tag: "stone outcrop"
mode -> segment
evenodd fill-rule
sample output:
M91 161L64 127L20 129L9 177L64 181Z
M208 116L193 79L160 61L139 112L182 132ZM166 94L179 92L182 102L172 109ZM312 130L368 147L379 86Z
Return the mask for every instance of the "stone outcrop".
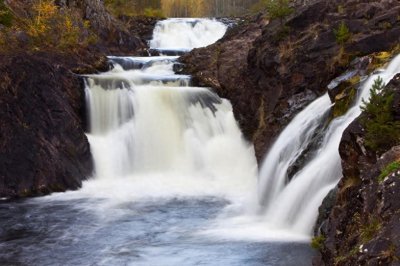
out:
M262 158L275 138L290 119L316 97L326 92L328 83L347 69L353 58L375 52L387 50L399 43L400 22L398 18L400 2L391 0L379 1L331 1L313 0L300 7L281 24L279 20L273 20L268 25L260 19L251 23L243 23L217 43L206 48L196 49L182 59L186 66L183 71L192 75L197 84L209 86L222 96L232 101L235 114L246 137L254 142L258 159ZM334 36L341 23L345 24L351 33L350 38L344 45L340 45ZM236 39L237 45L230 44Z
M400 192L400 169L395 168L384 174L384 170L392 163L400 161L400 146L393 147L377 158L376 154L364 146L365 130L360 122L364 114L359 118L354 121L344 132L340 145L340 154L342 159L343 175L338 187L334 201L333 208L330 209L328 217L320 223L318 230L319 238L323 239L320 248L321 255L314 260L314 265L394 265L400 259L400 202L399 198ZM393 115L398 121L400 110L399 100L400 96L400 73L387 85L386 90L393 90L395 94L393 105Z
M18 197L47 194L56 191L63 191L80 187L82 181L91 175L93 166L89 144L84 132L84 123L81 119L85 113L83 85L80 77L72 72L93 72L97 69L105 69L107 65L103 57L97 57L90 54L80 55L65 55L45 53L32 54L23 53L12 55L0 55L0 115L0 197ZM98 63L95 67L82 61L82 59Z

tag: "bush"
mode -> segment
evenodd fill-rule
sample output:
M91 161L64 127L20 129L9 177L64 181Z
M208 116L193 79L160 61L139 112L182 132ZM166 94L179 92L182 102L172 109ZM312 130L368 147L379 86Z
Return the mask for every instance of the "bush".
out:
M343 45L350 39L351 35L350 31L346 24L342 21L338 28L339 29L334 30L336 41L338 44Z
M385 86L383 82L382 78L378 77L375 81L372 87L369 102L363 101L361 108L365 115L361 118L361 123L366 130L365 139L365 146L378 153L381 153L400 143L400 125L399 121L395 121L392 113L393 107L394 92L390 90L384 90Z
M9 28L3 28L0 32L0 50L3 52L15 51L17 49L39 50L46 49L55 49L61 51L68 51L80 49L89 45L97 41L96 35L89 30L89 22L83 20L78 10L71 9L67 8L61 9L51 0L34 0L30 8L30 12L29 16L16 20L13 26Z
M317 250L321 250L323 246L325 239L326 239L325 236L321 235L320 235L318 236L317 236L313 238L312 237L311 243L311 247Z
M4 0L0 0L0 24L4 25L4 26L8 27L12 26L13 17L12 13L9 8L8 8L4 2Z
M278 18L282 20L285 17L289 15L294 11L289 5L290 0L267 0L265 4L266 4L266 9L271 19L275 19Z
M161 9L156 9L152 8L148 7L150 8L145 8L143 12L143 15L147 17L153 17L160 18L165 17Z

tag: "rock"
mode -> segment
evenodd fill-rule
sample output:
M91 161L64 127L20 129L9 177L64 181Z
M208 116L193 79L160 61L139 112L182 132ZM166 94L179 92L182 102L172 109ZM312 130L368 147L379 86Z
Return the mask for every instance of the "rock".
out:
M32 54L23 53L12 55L0 55L0 109L0 172L0 197L23 197L47 194L53 192L79 188L83 180L91 176L93 164L88 141L84 133L84 123L85 105L82 79L70 71L76 68L89 70L93 73L95 69L83 61L104 61L96 59L93 54L70 55L49 53L42 53Z
M229 99L233 104L235 116L247 139L254 142L257 158L261 160L277 136L294 116L313 100L311 96L298 108L289 108L294 95L310 92L315 96L319 96L326 92L329 83L348 69L353 59L375 52L389 50L400 42L400 22L392 11L400 7L400 2L391 0L383 1L329 1L315 0L297 3L296 11L285 20L283 28L278 20L272 21L268 24L260 18L250 22L242 23L230 30L224 38L214 45L201 49L196 49L181 59L186 66L182 72L193 75L196 85L212 87L220 96ZM334 31L344 21L351 30L351 40L342 47L337 43ZM372 25L367 22L374 20L378 21ZM391 28L381 27L388 24Z
M386 166L395 161L400 161L400 146L393 147L378 158L375 154L363 146L365 130L359 122L361 118L357 118L344 132L339 149L342 160L343 176L339 184L336 196L337 200L331 209L328 216L320 222L321 226L320 232L326 238L319 257L314 260L314 265L393 265L397 262L400 251L400 226L399 222L400 216L400 170L389 173L382 181L378 177ZM396 100L400 95L400 73L384 88L394 90ZM400 107L398 102L393 104L393 113L399 113Z

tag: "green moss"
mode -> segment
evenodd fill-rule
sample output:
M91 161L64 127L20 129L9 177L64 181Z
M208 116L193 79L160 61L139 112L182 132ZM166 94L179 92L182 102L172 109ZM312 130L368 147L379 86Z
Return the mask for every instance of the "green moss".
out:
M347 112L354 100L356 95L356 90L354 87L350 86L344 91L340 94L336 96L335 101L335 105L333 109L333 117L335 118L343 115Z
M398 170L400 170L400 161L396 161L389 164L385 167L382 169L381 173L378 178L378 181L381 182L390 174Z
M313 238L312 237L311 243L311 247L317 250L321 250L323 247L324 241L326 240L325 236L321 235L318 235L320 236L317 236Z

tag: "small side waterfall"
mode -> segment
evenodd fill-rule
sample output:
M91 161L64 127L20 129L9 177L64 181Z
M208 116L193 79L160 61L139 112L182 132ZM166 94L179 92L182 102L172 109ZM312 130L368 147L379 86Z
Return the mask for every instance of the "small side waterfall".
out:
M396 73L400 73L400 56L396 56L386 69L373 74L360 85L358 96L352 108L348 110L346 114L333 120L325 130L324 137L313 152L312 156L300 170L296 172L289 181L288 176L288 168L293 165L299 156L309 144L318 124L322 121L325 113L329 110L330 104L326 94L317 100L295 117L279 137L264 161L260 173L261 196L264 205L263 210L264 218L271 227L287 229L296 233L310 235L318 214L318 208L329 191L336 186L342 174L341 164L338 149L342 134L349 124L360 115L362 99L368 100L370 89L375 79L379 76L386 82L390 81Z

